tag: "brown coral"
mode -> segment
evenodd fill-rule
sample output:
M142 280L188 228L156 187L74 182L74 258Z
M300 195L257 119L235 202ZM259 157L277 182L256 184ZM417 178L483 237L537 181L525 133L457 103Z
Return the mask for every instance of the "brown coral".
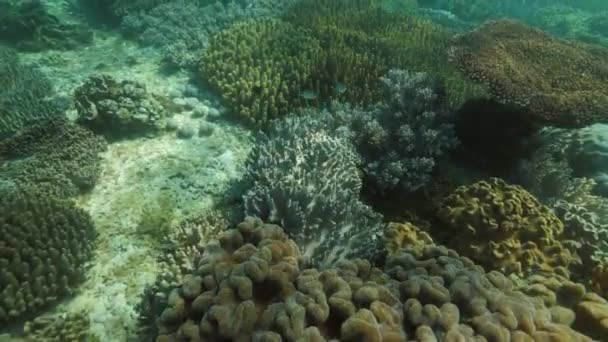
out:
M438 211L438 218L450 229L438 232L439 237L443 234L448 246L479 262L484 266L507 274L527 272L535 269L539 269L567 274L567 268L572 264L579 264L580 260L573 250L576 244L568 240L559 241L563 231L563 224L551 211L548 207L542 205L535 197L519 186L509 185L497 178L492 178L487 181L481 181L469 186L461 186L443 200Z
M501 102L519 105L529 109L531 120L537 124L567 127L582 126L608 120L608 68L605 61L608 60L608 49L580 43L559 40L541 31L512 20L489 21L476 30L456 37L450 50L451 60L465 73L473 79L488 85L496 98Z

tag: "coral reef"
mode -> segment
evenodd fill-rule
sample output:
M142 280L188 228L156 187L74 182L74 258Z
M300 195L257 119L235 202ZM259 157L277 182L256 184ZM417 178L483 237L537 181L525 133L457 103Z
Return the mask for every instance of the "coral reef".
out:
M74 91L74 97L76 108L78 112L78 122L90 128L94 131L104 134L109 138L117 138L142 134L164 128L164 119L167 114L165 108L156 96L148 92L144 84L130 80L116 81L111 75L93 75Z
M93 244L96 234L91 218L86 212L77 208L70 202L32 192L3 191L0 197L0 280L0 322L4 323L21 318L25 315L38 313L48 305L56 302L73 291L76 285L83 279L85 263L92 257Z
M9 137L28 125L30 122L41 119L60 116L62 111L50 99L54 94L53 87L50 81L37 69L21 63L16 52L12 49L0 46L0 139Z
M346 140L332 136L327 131L311 129L308 118L290 117L275 123L267 135L263 136L253 149L248 159L245 178L250 184L250 188L243 196L246 214L259 217L269 222L281 224L303 250L303 255L317 265L330 265L341 259L357 256L372 260L377 260L381 251L380 245L383 234L383 227L380 216L358 200L361 184L357 168L358 159Z
M308 86L323 100L339 100L361 105L371 104L380 100L383 92L379 81L392 67L431 73L440 76L446 86L447 97L450 105L457 107L470 98L487 95L484 88L466 79L458 70L448 63L447 49L452 33L423 18L401 11L391 11L386 9L384 2L376 0L349 1L345 0L303 0L292 7L285 16L286 20L311 30L321 43L324 53L324 67L320 69L314 83Z
M528 109L530 121L538 125L547 125L563 127L577 127L605 121L608 104L608 75L605 71L605 61L608 57L608 49L570 41L561 41L541 31L512 20L499 20L485 23L478 29L455 38L449 52L451 60L466 74L471 78L489 86L494 97L500 102L518 105Z
M106 143L104 139L76 125L61 119L52 119L37 122L24 129L19 133L9 138L0 141L0 184L11 187L32 188L38 191L60 197L70 197L92 189L101 172L101 158L100 153L106 150Z
M60 313L47 316L40 316L31 321L27 322L24 327L24 333L27 337L27 341L51 342L66 341L94 341L88 331L90 326L89 322L89 318L86 311L75 313Z
M306 82L320 65L322 52L318 41L310 36L307 31L297 28L290 24L276 19L263 18L250 20L236 24L215 36L202 58L201 71L203 78L218 90L227 105L234 113L248 122L263 126L271 120L286 114L297 107L305 104L305 98L300 95L304 90Z
M185 277L180 287L171 291L166 307L158 320L160 330L156 341L189 340L284 340L402 341L412 337L421 340L483 340L502 341L517 340L592 341L588 337L576 332L546 307L540 298L529 297L516 290L513 282L496 272L486 273L472 262L443 247L432 245L417 250L403 249L388 257L385 273L361 259L342 261L337 267L323 270L300 269L298 248L279 227L249 218L235 229L228 230L216 241L209 244L199 264L198 271Z
M62 22L56 17L48 13L43 1L31 0L21 1L3 0L0 3L0 21L2 24L0 27L0 40L8 43L21 50L38 51L49 49L71 49L91 42L93 37L92 33L86 26Z
M385 247L389 255L397 252L402 249L407 248L418 251L422 251L425 246L435 244L432 238L429 234L410 222L398 223L392 222L387 225L385 236Z
M445 239L448 247L453 248L464 255L472 258L486 267L508 274L514 273L521 274L537 269L568 275L568 268L580 265L580 260L576 253L577 243L563 238L564 225L552 212L549 208L541 204L535 197L519 186L506 184L502 179L492 178L487 181L481 181L471 185L458 187L452 194L443 199L439 205L437 216L445 226L443 230L437 231L437 235Z
M608 196L608 173L605 171L608 166L608 142L606 137L608 133L608 125L600 124L597 124L568 132L558 143L566 146L563 158L571 166L574 176L590 178L596 182L595 192L604 196Z
M384 87L384 101L377 104L370 111L345 108L336 108L341 121L347 121L352 135L351 140L362 159L362 168L366 180L373 190L382 193L396 189L407 192L412 192L426 185L437 161L445 152L457 146L453 123L454 117L448 106L441 84L434 78L424 73L415 73L397 69L393 69L381 80Z
M166 61L181 67L196 67L202 55L207 48L212 37L222 30L227 28L234 23L247 19L278 14L290 1L283 1L269 0L267 4L260 0L246 2L232 1L227 3L217 2L204 6L199 3L185 2L170 2L159 5L148 11L131 12L122 20L122 29L129 36L134 36L143 44L156 46L160 48Z

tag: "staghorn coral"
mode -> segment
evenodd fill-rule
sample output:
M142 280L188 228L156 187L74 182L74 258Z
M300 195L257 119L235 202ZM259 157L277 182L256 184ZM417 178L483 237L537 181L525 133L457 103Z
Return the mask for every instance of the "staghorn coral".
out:
M201 73L203 78L219 91L227 105L236 115L251 123L263 126L272 120L288 113L293 109L305 104L305 99L300 94L311 75L321 63L321 50L318 41L309 35L307 31L295 27L289 23L269 18L261 18L238 23L216 35L203 55L201 63Z
M24 188L34 188L38 191L61 197L71 197L92 189L101 172L101 160L100 153L106 150L106 143L104 139L76 125L61 119L53 119L39 121L24 129L19 133L0 142L0 183L9 184Z
M468 186L461 186L440 202L437 216L447 229L436 233L445 239L448 246L479 262L484 266L507 274L527 272L533 269L542 269L562 274L567 273L568 267L578 265L580 260L575 251L577 243L571 240L563 239L564 224L553 214L549 208L540 204L536 198L519 186L509 185L497 178L492 178L487 181L481 181Z
M148 92L143 84L131 80L118 81L108 75L95 75L87 79L82 85L75 89L74 94L75 105L78 112L78 122L90 128L111 138L115 138L146 133L163 128L166 111L155 95Z
M0 139L9 137L25 127L33 121L61 116L61 109L52 102L51 98L54 94L53 87L50 81L37 69L21 63L15 50L0 46Z
M383 230L381 216L359 201L359 195L361 184L357 168L358 158L343 138L331 136L329 132L322 128L322 123L307 118L289 117L282 121L277 122L253 149L248 159L245 178L250 184L250 188L243 196L246 214L259 217L269 222L281 224L287 232L302 248L304 256L317 265L330 265L343 258L358 256L373 260L380 259L380 247ZM314 124L319 124L319 129L312 129Z
M604 62L608 57L608 49L596 46L556 39L541 31L512 20L490 21L471 32L457 36L454 40L449 52L452 62L471 78L489 86L492 93L499 102L523 106L530 112L529 120L538 125L547 125L563 127L577 127L605 121L608 104L608 71Z
M37 193L31 192L3 191L0 198L0 322L4 323L21 318L25 315L39 313L46 307L71 293L84 276L85 264L92 257L93 245L96 234L91 218L87 213L75 207L73 203Z
M361 341L447 340L507 341L512 340L561 341L592 341L588 337L576 332L553 316L540 298L528 297L516 290L513 282L496 272L486 273L472 262L443 247L432 245L419 249L403 249L388 257L385 273L361 259L341 261L337 267L323 270L300 269L298 248L279 227L249 217L235 229L228 230L216 241L209 244L199 264L198 271L184 279L181 286L171 291L167 305L158 321L160 332L156 341L191 340L215 340L328 341L332 340Z

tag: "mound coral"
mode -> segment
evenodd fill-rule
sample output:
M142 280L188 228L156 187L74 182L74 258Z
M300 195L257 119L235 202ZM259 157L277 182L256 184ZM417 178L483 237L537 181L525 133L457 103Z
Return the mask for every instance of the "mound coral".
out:
M215 36L202 58L201 71L203 78L219 91L229 108L237 115L246 121L259 125L265 125L271 120L288 113L293 109L304 104L306 99L300 94L305 90L304 86L312 74L320 65L321 50L318 41L309 35L308 31L297 28L290 24L276 19L263 18L250 20L236 24Z
M71 202L36 193L11 191L1 193L0 200L0 321L5 323L22 317L27 314L37 314L48 305L56 302L73 291L75 287L84 277L85 264L92 256L93 245L96 234L91 218L87 213L77 208Z
M0 46L0 139L9 137L28 125L32 121L54 117L60 117L61 109L49 99L55 94L51 82L37 69L21 63L16 52L12 49Z
M490 269L497 270L507 274L522 274L538 269L566 275L569 267L580 264L580 260L575 251L577 243L571 240L562 239L564 227L562 222L555 216L549 208L543 205L533 196L521 187L507 184L500 179L492 178L487 181L481 181L468 186L461 186L440 202L437 216L443 223L447 229L436 232L445 239L447 246L455 249L464 255L472 258Z
M196 273L185 277L180 287L170 292L168 304L158 320L160 331L157 341L189 340L251 340L288 341L305 340L324 341L333 340L356 341L401 341L413 338L421 340L489 340L493 341L526 340L587 341L591 340L553 317L540 298L529 297L515 290L513 282L496 272L486 273L470 261L443 247L431 245L419 250L402 249L388 258L385 273L360 259L339 262L338 267L323 270L298 268L298 247L278 226L266 224L249 217L235 229L228 230L216 241L207 246Z
M608 49L600 47L556 39L541 31L512 20L502 20L487 22L474 31L457 36L454 40L449 52L451 61L472 79L488 85L493 95L498 101L525 107L529 112L529 120L538 125L547 125L563 127L577 127L607 120L608 110L608 72L605 62L608 58Z
M40 121L23 130L18 134L4 140L0 141L0 182L11 187L30 188L59 197L70 197L92 189L101 172L101 160L100 153L106 149L106 143L104 139L78 126L61 119Z
M303 248L305 257L310 259L315 265L330 265L343 258L358 256L373 260L378 260L383 229L380 216L358 200L361 184L357 169L358 158L344 139L331 136L327 131L311 129L306 118L292 117L276 123L253 149L248 159L245 179L252 185L243 197L246 214L259 217L272 223L281 224L289 235Z
M82 85L75 89L74 94L75 105L79 115L78 121L88 127L111 138L115 138L140 134L160 129L164 126L165 109L156 96L148 92L144 84L130 80L118 81L108 75L95 75L87 79Z

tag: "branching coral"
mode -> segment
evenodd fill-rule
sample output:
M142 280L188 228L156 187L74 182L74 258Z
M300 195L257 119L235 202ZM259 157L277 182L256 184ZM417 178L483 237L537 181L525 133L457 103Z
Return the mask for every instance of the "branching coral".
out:
M100 153L106 150L106 143L104 139L76 125L60 119L40 121L23 130L19 133L10 138L0 141L0 183L11 184L18 187L33 188L40 192L48 193L60 197L70 197L92 189L101 172L101 158Z
M91 218L87 213L75 207L73 203L32 192L3 191L0 198L0 322L5 322L21 318L24 314L37 314L48 305L56 302L73 291L76 285L83 279L85 264L92 256L93 244L96 234Z
M460 35L455 39L450 50L450 58L463 72L473 79L488 85L496 99L504 103L514 104L527 108L530 113L530 120L536 124L569 127L583 126L606 120L606 108L608 108L608 73L605 62L608 58L608 49L594 46L558 40L540 31L513 20L501 20L486 23L472 32Z
M131 80L118 81L108 75L98 75L89 77L82 85L75 89L74 94L75 103L79 116L78 121L93 130L104 134L109 137L113 138L141 134L164 127L165 109L156 96L148 92L143 84Z
M580 260L575 251L577 245L574 241L563 239L564 224L553 214L549 208L539 203L537 199L521 187L507 184L499 179L493 178L487 181L481 181L469 186L461 186L440 202L437 216L449 230L437 232L445 237L448 246L492 269L509 274L527 272L533 269L541 269L566 274L568 267L578 265Z
M38 70L30 66L22 64L14 50L0 46L0 139L13 135L33 121L54 117L59 117L62 110L49 99L54 94L51 82Z
M246 214L260 217L269 222L281 224L287 232L303 249L304 255L316 264L327 265L332 264L343 258L358 256L376 260L379 256L383 227L380 216L358 200L361 184L357 169L358 158L344 139L332 136L325 129L313 130L306 118L292 117L276 123L268 133L253 149L248 159L246 177L252 186L244 196Z
M276 19L264 18L238 23L214 37L209 48L203 56L201 64L202 75L212 86L218 90L229 107L234 113L245 120L258 125L265 125L271 120L286 114L297 107L305 104L305 99L300 95L305 89L306 82L320 65L321 50L318 41L309 35L308 31L297 28L290 24Z

